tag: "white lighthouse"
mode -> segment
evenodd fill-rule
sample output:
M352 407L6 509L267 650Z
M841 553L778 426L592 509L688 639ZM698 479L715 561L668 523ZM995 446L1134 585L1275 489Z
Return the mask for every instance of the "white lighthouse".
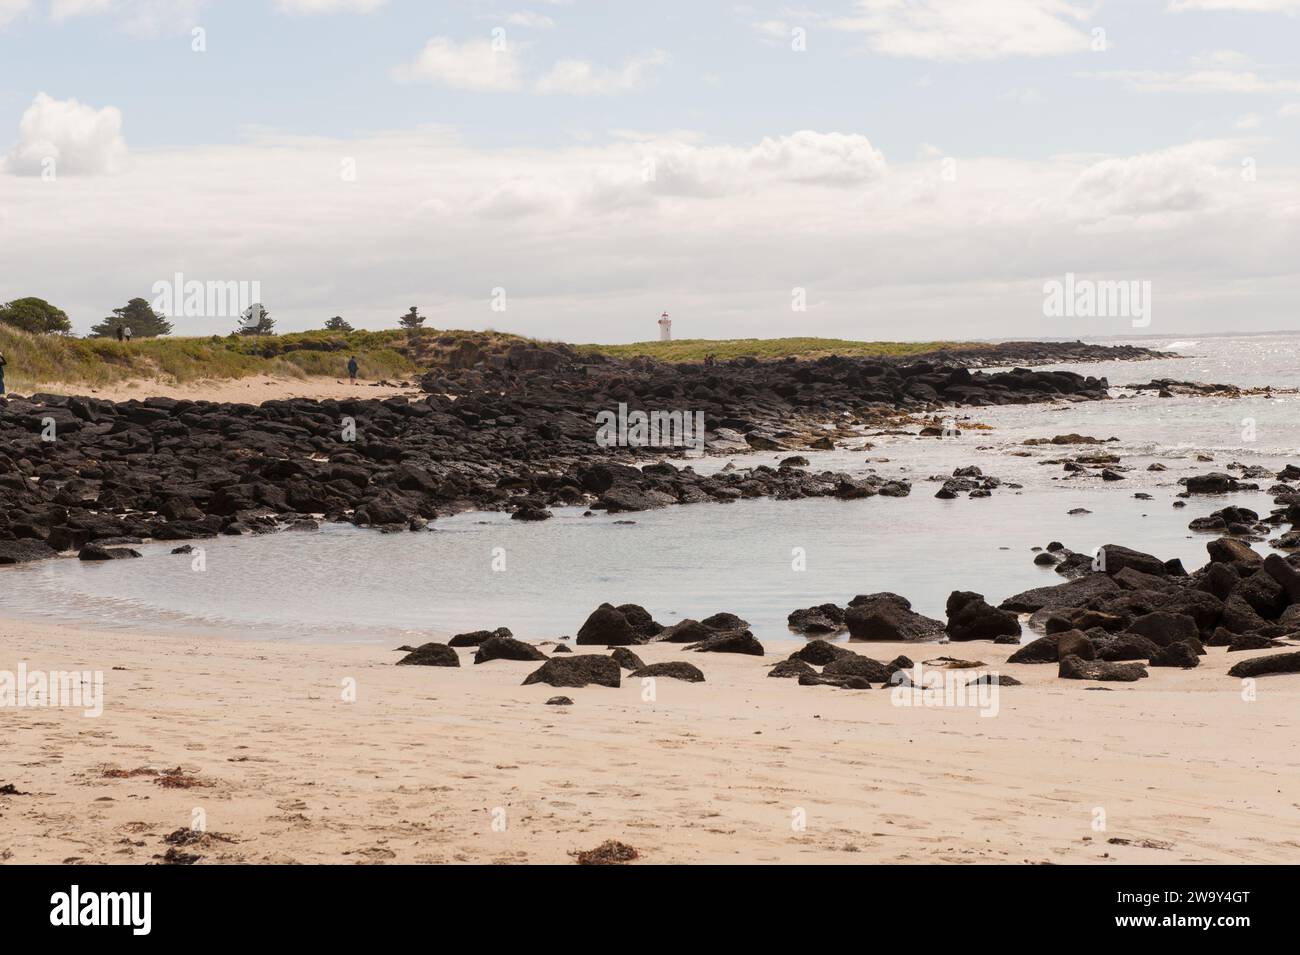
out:
M658 322L660 330L660 341L672 341L671 326L672 322L666 310L661 316Z

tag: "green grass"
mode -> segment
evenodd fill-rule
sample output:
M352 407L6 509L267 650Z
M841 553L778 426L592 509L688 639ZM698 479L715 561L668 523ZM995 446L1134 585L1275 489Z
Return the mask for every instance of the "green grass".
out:
M703 360L707 354L714 354L719 360L741 357L772 359L788 357L812 358L833 355L857 357L899 357L935 351L941 349L957 350L976 347L975 343L941 341L927 342L873 342L805 337L801 338L710 340L700 339L675 340L667 342L653 341L615 345L580 345L578 349L598 352L615 358L629 358L643 355L666 361L687 362Z
M32 335L0 324L0 350L8 360L5 382L11 391L29 391L40 385L70 384L100 386L136 380L182 383L208 379L232 379L260 375L300 378L311 376L343 377L348 356L357 356L361 377L367 380L413 378L468 338L493 348L531 340L523 337L494 331L423 329L416 348L405 330L334 332L321 330L281 335L142 339L127 344L114 340ZM579 349L624 359L644 355L667 361L702 361L709 353L721 360L739 357L774 359L789 357L813 358L828 355L898 357L944 349L957 350L980 347L977 343L945 342L872 342L817 338L652 341L631 344L575 346Z
M405 353L407 338L402 332L356 332L348 334L317 332L262 337L141 339L127 344L107 339L85 339L47 335L31 335L0 324L0 351L6 356L5 383L10 391L29 391L39 385L68 384L103 386L134 380L159 380L173 384L209 379L234 379L258 375L302 378L311 375L344 376L347 357L356 354L362 377L369 379L410 377L417 366Z

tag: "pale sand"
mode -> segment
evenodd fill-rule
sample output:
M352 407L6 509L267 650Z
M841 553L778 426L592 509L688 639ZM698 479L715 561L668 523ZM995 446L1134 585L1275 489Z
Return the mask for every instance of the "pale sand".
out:
M117 402L157 396L221 402L259 404L265 401L293 398L384 398L396 395L420 395L420 389L414 382L405 388L395 384L379 385L364 380L352 385L347 378L323 377L287 378L262 375L236 379L203 380L181 384L173 384L152 380L138 380L97 387L62 383L47 383L23 390L21 394L38 393L85 395Z
M1223 863L1300 861L1296 787L1300 758L1294 716L1300 703L1300 676L1262 677L1256 702L1243 702L1240 682L1223 675L1228 664L1246 656L1213 649L1197 671L1156 670L1138 685L1060 681L1054 665L1001 667L1026 685L1001 689L999 716L984 719L975 709L896 708L887 690L847 691L768 678L765 667L794 646L770 644L768 658L690 653L668 644L636 649L647 662L689 658L708 675L703 686L659 679L656 702L643 702L640 681L578 690L518 685L537 664L501 661L450 669L397 666L389 648L291 645L74 631L45 624L0 621L0 668L104 669L108 706L97 720L63 709L0 710L0 779L31 795L0 796L0 859L15 862L150 862L166 848L161 838L204 810L208 829L238 840L199 848L203 862L569 862L569 852L616 838L639 848L644 862L1056 862ZM945 647L856 645L878 659L948 655L1000 663L1007 648L978 643ZM207 784L199 789L165 789L146 777L105 779L104 769L179 766ZM356 679L357 702L340 701L343 679ZM543 705L559 693L575 699L572 708ZM1106 811L1106 832L1092 830L1095 808ZM791 827L797 810L807 814L804 832Z

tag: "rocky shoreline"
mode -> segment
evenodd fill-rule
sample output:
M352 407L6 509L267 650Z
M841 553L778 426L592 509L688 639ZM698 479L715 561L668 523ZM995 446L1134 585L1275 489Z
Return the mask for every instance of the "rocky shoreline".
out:
M87 560L131 557L130 544L147 540L174 541L312 527L316 521L345 521L386 531L418 530L440 516L467 510L506 510L519 520L546 520L549 507L578 505L615 512L762 496L778 498L904 496L910 483L831 472L809 473L796 462L704 476L660 459L682 454L681 447L600 447L595 440L597 415L622 407L635 411L701 414L705 453L826 449L868 427L896 427L901 416L942 409L1053 401L1097 401L1109 397L1105 378L1023 368L991 374L937 361L911 362L856 358L668 364L643 358L619 361L563 346L513 346L494 352L463 340L421 382L423 396L384 399L268 401L258 406L154 397L117 403L86 397L46 395L0 398L0 564L43 559L74 551ZM1081 353L1140 357L1141 349L1079 345ZM1037 351L1058 354L1049 343Z
M908 599L892 592L857 595L843 608L831 603L790 612L789 629L811 639L771 668L768 677L796 679L800 685L828 685L846 689L912 686L917 665L902 653L885 663L854 651L853 642L966 645L984 642L1018 645L1008 664L1057 664L1060 679L1130 683L1149 676L1148 668L1190 669L1200 666L1207 647L1226 647L1228 653L1300 647L1300 554L1261 556L1238 539L1222 537L1206 544L1210 562L1190 574L1177 562L1119 545L1105 545L1072 580L1019 593L992 607L979 592L953 591L946 604L946 622L914 612ZM766 655L745 620L729 611L664 627L642 605L606 603L595 609L577 632L576 645L604 648L608 653L572 654L565 636L536 646L514 639L507 628L456 635L447 643L398 648L407 654L397 664L460 667L456 648L475 647L474 665L502 659L542 663L523 683L579 688L592 684L618 688L624 670L633 678L664 677L698 683L708 679L695 663L668 660L647 668L631 647L664 643L681 644L684 652ZM1252 657L1225 668L1226 675L1241 678L1300 672L1300 650ZM944 656L923 664L944 670L984 667L984 663ZM1019 685L1016 679L989 674L975 678L1003 686ZM1044 634L1022 644L1023 628ZM847 632L848 643L825 640Z

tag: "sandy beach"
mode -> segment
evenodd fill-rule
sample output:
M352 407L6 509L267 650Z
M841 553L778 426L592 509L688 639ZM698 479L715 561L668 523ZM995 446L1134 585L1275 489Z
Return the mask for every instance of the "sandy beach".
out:
M89 395L100 399L118 402L160 397L217 402L260 404L265 401L295 398L327 399L354 398L385 398L397 395L412 395L421 393L418 385L382 384L360 380L355 386L345 378L315 376L292 378L258 375L235 379L206 379L178 384L161 381L132 380L112 385L91 387L83 385L62 383L46 383L23 391L65 395Z
M1247 655L1213 647L1195 671L1156 668L1139 684L1106 684L1058 680L1055 665L1004 665L1008 648L984 642L955 645L854 644L854 649L881 660L906 652L916 661L944 655L985 662L1024 684L1000 689L996 717L972 708L896 707L888 690L850 691L767 678L767 667L799 644L768 644L767 657L692 653L664 644L633 648L647 663L688 658L706 673L705 685L658 679L650 702L639 680L575 690L519 684L538 664L497 660L474 667L471 650L460 650L462 668L398 667L388 647L301 645L79 631L42 623L0 623L0 670L103 670L104 713L96 719L62 707L5 710L0 782L21 794L0 796L0 860L16 863L156 863L170 847L163 838L203 814L209 836L180 850L204 863L572 862L570 854L613 838L636 847L642 862L1279 863L1294 861L1300 845L1292 786L1300 755L1290 718L1300 701L1300 685L1288 677L1261 678L1250 703L1225 669ZM572 707L544 705L556 694L572 697ZM355 680L355 703L342 697Z

